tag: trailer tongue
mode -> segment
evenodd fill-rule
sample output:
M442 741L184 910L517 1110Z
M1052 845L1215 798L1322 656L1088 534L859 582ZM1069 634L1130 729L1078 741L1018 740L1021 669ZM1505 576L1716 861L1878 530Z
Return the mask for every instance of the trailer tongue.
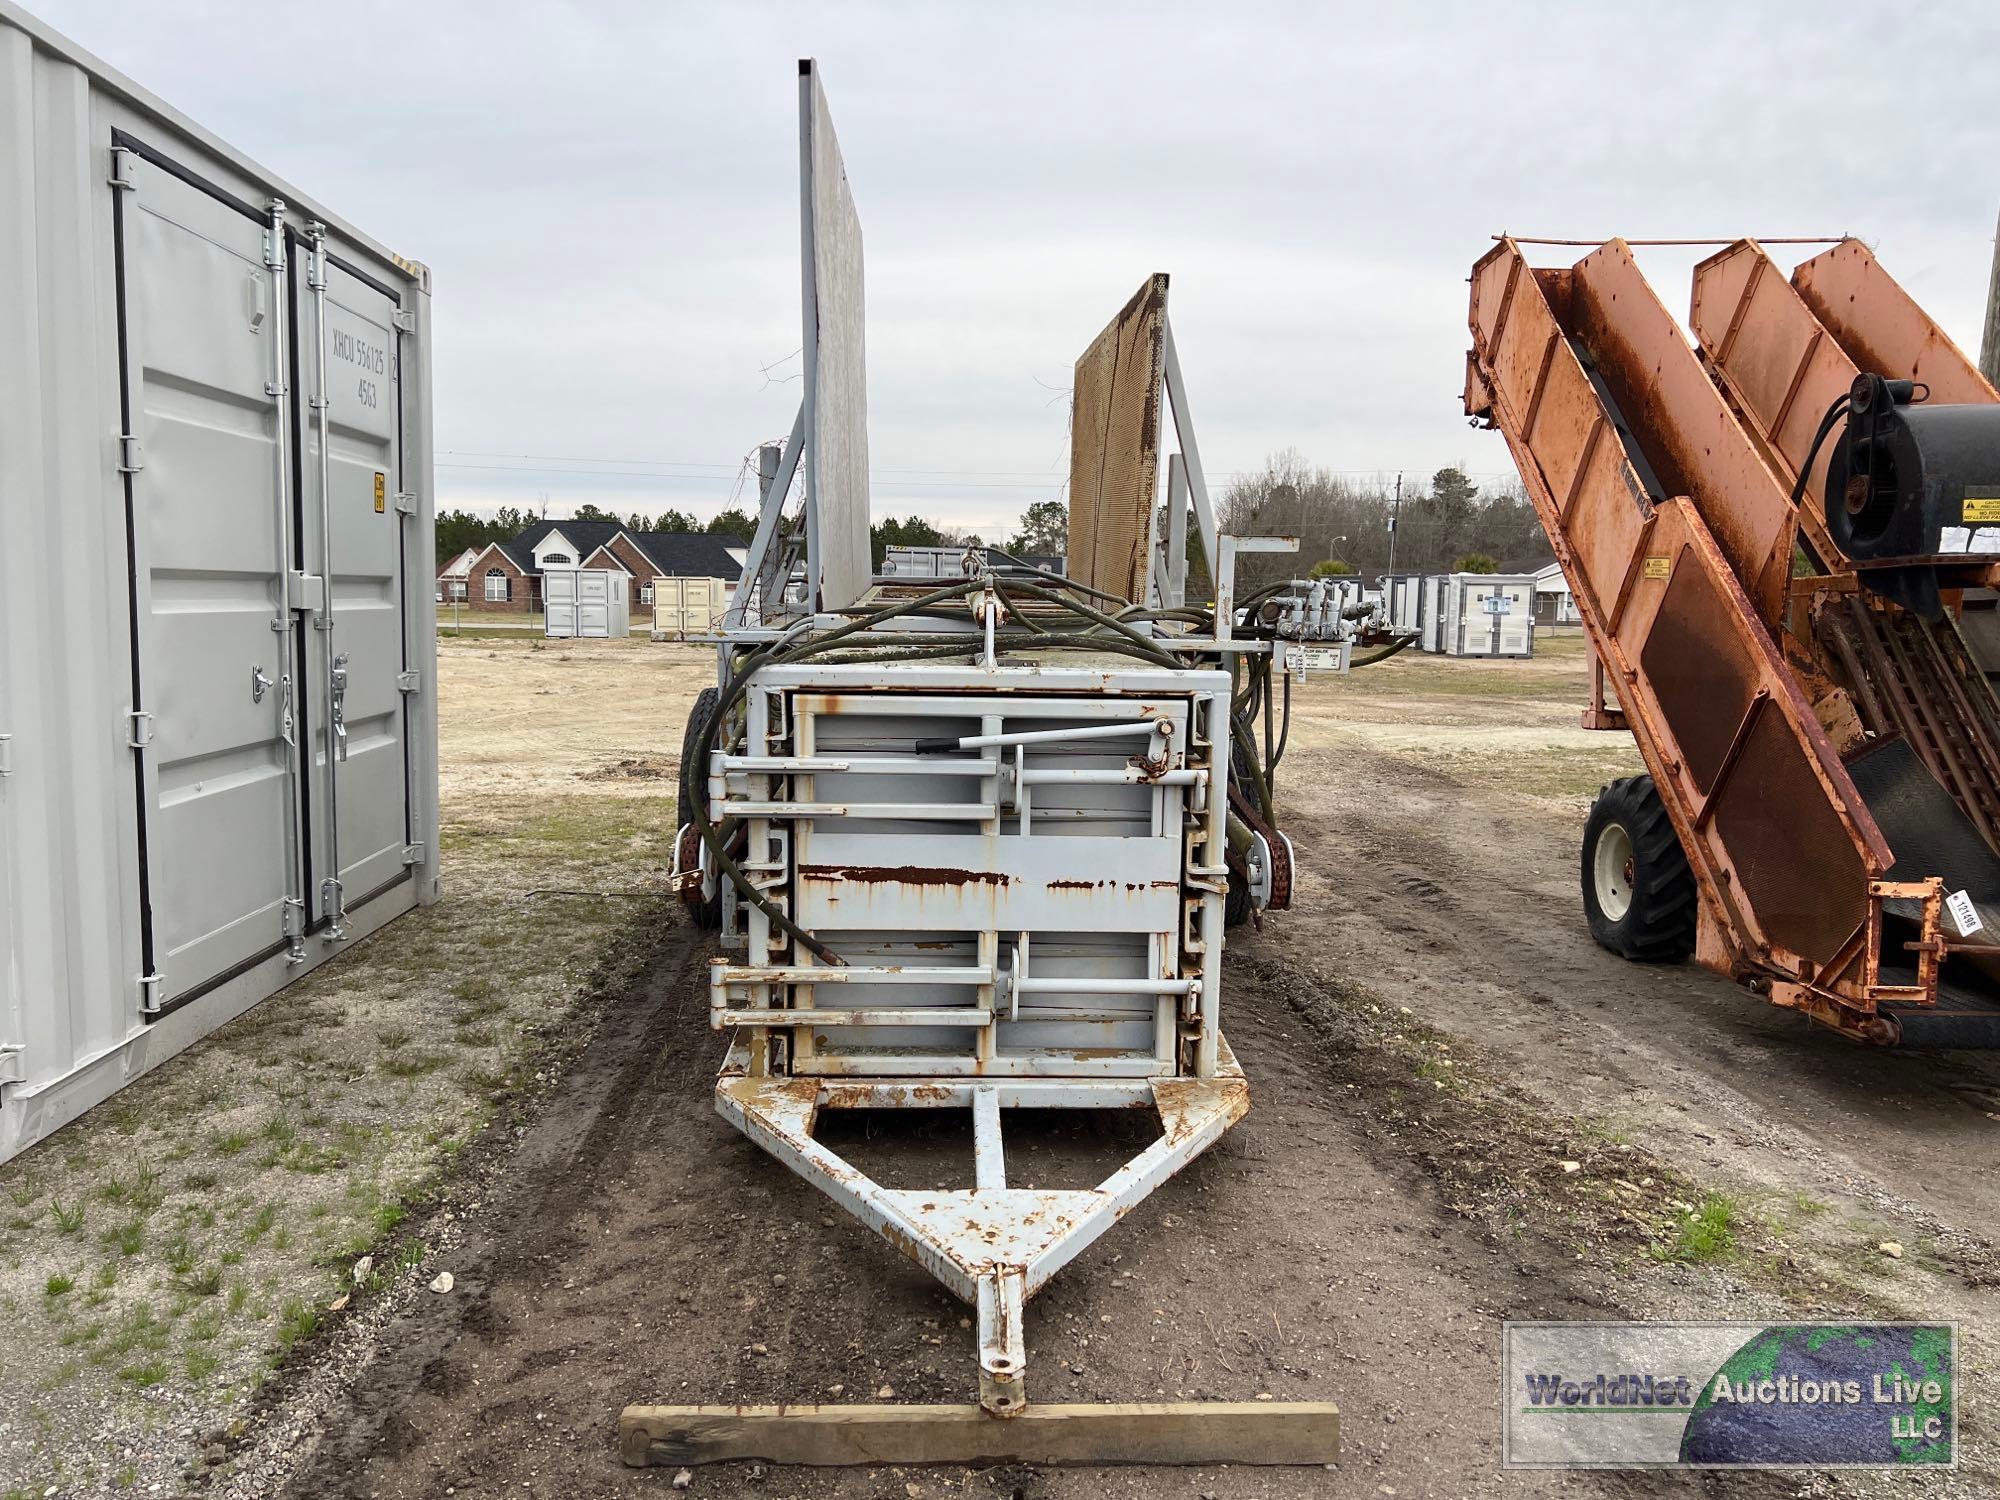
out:
M1736 241L1697 267L1690 343L1640 274L1627 243L1613 239L1568 268L1532 268L1519 242L1505 238L1473 268L1466 410L1504 434L1572 589L1618 712L1597 701L1585 724L1632 729L1650 775L1606 788L1586 829L1582 887L1595 936L1629 958L1696 958L1778 1002L1870 1043L1962 1047L2000 1046L2000 911L2000 707L1955 624L1959 591L2000 577L2000 397L1856 240L1841 241L1785 278L1755 241Z

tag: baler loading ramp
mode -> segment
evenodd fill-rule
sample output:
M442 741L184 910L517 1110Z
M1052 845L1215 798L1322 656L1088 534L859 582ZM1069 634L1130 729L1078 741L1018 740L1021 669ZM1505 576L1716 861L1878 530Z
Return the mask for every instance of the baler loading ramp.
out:
M1892 437L1936 467L1938 419L1949 423L1957 472L1977 470L1988 443L2000 461L1993 391L1856 241L1843 242L1786 280L1753 241L1737 242L1696 273L1695 348L1646 283L1626 242L1612 239L1569 268L1533 268L1517 242L1504 238L1473 269L1466 410L1504 433L1622 710L1585 719L1633 731L1653 785L1608 789L1586 835L1584 894L1603 942L1656 910L1645 956L1660 956L1660 930L1685 920L1678 951L1849 1034L1875 1043L2000 1045L2000 1008L1984 963L2000 923L1979 911L2000 892L2000 711L1952 622L1953 589L1985 581L1995 560L1937 521L1881 455ZM1642 837L1655 796L1687 863ZM1919 545L1870 545L1870 525L1923 532ZM1967 517L1985 514L1970 484Z

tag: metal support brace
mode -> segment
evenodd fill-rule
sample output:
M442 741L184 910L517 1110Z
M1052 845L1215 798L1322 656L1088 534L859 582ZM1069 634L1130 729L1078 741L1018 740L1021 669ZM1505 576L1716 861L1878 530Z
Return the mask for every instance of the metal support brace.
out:
M1022 1267L1001 1267L979 1277L977 1301L981 1407L997 1417L1014 1417L1026 1409L1024 1318L1026 1272Z

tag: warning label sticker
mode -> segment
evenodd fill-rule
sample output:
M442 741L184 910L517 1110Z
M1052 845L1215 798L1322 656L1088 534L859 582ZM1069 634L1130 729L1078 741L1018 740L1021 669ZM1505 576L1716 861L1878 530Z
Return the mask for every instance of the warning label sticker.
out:
M2000 522L2000 486L1967 486L1963 494L1961 519L1968 523L1985 523Z
M384 472L377 471L374 475L374 511L378 514L386 514L386 476Z
M1644 559L1643 574L1644 578L1663 580L1669 578L1671 573L1671 559L1665 555L1649 555Z

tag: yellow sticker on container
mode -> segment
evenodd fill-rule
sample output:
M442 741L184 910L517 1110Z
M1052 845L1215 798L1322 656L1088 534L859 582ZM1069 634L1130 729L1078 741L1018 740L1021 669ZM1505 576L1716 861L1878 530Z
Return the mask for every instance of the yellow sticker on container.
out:
M1961 519L1968 523L1987 523L2000 522L2000 495L1985 494L1969 489L1963 501Z
M1647 579L1664 580L1669 578L1671 573L1671 559L1665 555L1647 555L1643 565L1643 576Z
M374 476L374 509L376 514L384 514L386 510L386 474L378 471Z

